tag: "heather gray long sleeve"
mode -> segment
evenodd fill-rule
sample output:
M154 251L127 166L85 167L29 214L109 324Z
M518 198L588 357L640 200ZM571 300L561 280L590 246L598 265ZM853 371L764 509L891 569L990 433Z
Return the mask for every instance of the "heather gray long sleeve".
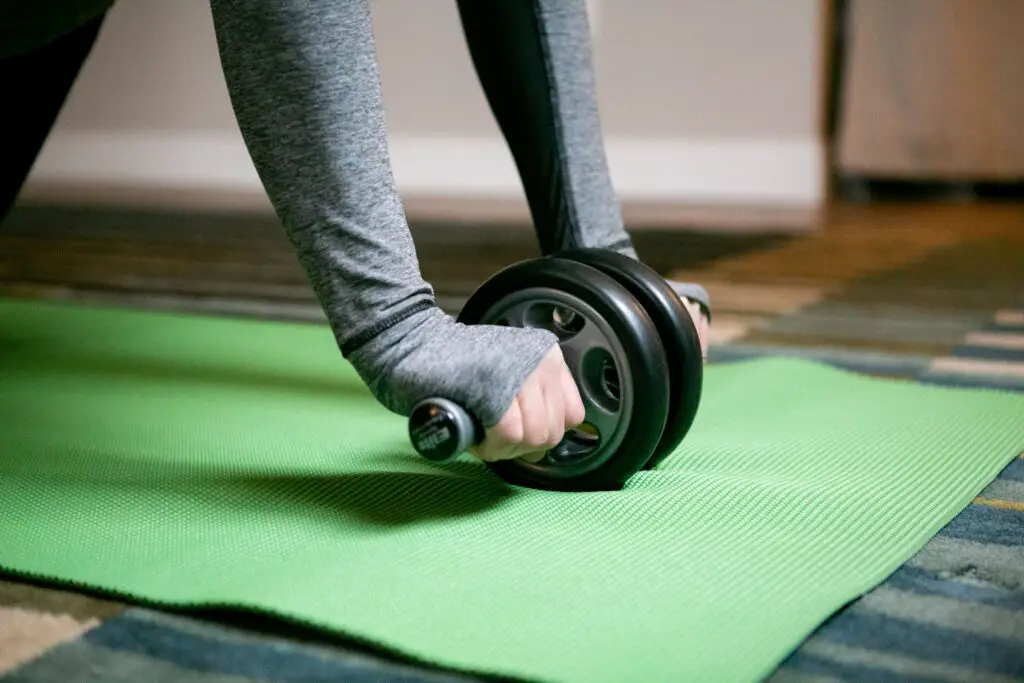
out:
M320 300L342 352L384 406L405 415L419 399L440 394L461 402L488 426L498 421L526 378L557 339L543 330L458 325L435 305L432 289L423 279L391 169L369 0L211 0L221 59L235 113L257 171ZM494 4L462 2L459 6L474 65L518 166L544 253L574 246L600 246L636 256L624 227L607 168L598 115L584 0L506 0ZM698 286L673 282L680 294L708 304L706 293Z
M406 416L416 401L438 393L460 402L488 425L498 422L525 380L556 341L554 335L542 330L460 325L436 306L431 286L424 281L390 165L379 76L368 0L211 0L211 5L224 73L239 126L259 176L322 305L341 350L380 402L390 409Z

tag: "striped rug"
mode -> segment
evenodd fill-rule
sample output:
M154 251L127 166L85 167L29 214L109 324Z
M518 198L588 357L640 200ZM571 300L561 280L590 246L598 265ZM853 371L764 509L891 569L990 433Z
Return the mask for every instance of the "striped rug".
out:
M710 289L715 307L711 361L721 362L766 355L799 356L874 375L953 386L994 387L1024 392L1024 206L1008 205L840 206L830 210L820 231L801 236L716 234L699 231L635 228L639 253L664 275L700 281ZM961 681L998 682L1024 680L1024 453L911 560L877 588L845 608L817 630L777 669L772 681ZM276 222L265 217L171 215L28 207L18 210L0 230L0 296L111 301L126 305L323 323L322 316ZM257 683L267 681L371 681L434 682L468 680L400 663L325 635L239 613L168 614L104 599L0 578L0 681L26 683L62 681ZM447 224L413 226L425 276L435 285L442 305L454 313L476 285L501 266L536 253L531 233L520 225L503 229Z

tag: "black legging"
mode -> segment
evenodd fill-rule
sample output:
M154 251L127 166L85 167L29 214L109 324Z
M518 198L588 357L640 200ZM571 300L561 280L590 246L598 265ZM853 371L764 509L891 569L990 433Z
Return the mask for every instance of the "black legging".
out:
M473 63L493 113L507 141L518 168L542 251L548 253L597 241L607 248L630 249L629 239L622 230L618 207L609 179L598 117L590 50L587 17L576 2L542 3L532 0L479 1L456 0ZM590 234L599 230L612 237L602 240ZM553 42L548 32L558 32L558 43Z
M463 30L480 82L517 166L541 249L545 253L590 243L626 251L632 248L624 231L603 155L588 45L578 43L589 33L586 14L570 1L560 8L556 2L542 8L535 0L502 0L487 2L457 1ZM99 32L105 16L100 16L74 31L30 53L0 60L0 87L17 106L4 108L10 140L0 170L0 222L13 205ZM547 32L559 32L559 43L553 45Z
M0 60L0 92L5 93L5 104L0 108L3 118L3 150L0 154L0 223L6 217L17 198L62 108L67 96L94 44L104 19L102 15L73 31L31 52L18 54Z

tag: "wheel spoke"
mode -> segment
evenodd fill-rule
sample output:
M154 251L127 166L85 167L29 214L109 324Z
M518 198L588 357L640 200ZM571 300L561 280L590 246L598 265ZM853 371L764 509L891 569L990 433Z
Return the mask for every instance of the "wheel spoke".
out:
M569 305L545 298L519 300L509 304L494 316L494 324L545 329L557 335L564 359L577 384L584 407L584 423L571 430L561 444L548 453L549 462L559 467L577 466L615 442L623 414L623 392L628 390L628 386L623 386L623 373L628 373L628 368L619 367L616 361L619 353L607 336L602 326Z
M601 441L608 439L615 431L621 416L620 404L622 387L618 369L614 362L614 351L609 342L598 326L588 320L577 333L562 342L561 347L568 366L576 380L585 409L585 421L597 434Z
M532 306L531 302L525 301L514 304L503 310L501 316L495 324L503 324L512 327L531 327L535 326L530 318L529 313Z
M610 411L604 407L591 401L589 403L585 398L584 402L585 408L585 417L586 423L594 428L597 432L598 436L601 441L607 440L616 430L620 417L620 410Z
M614 357L614 351L609 342L599 328L589 320L585 320L582 329L561 341L560 345L567 365L576 377L582 377L585 370L584 365L584 359L591 351L598 350L606 352L609 357Z

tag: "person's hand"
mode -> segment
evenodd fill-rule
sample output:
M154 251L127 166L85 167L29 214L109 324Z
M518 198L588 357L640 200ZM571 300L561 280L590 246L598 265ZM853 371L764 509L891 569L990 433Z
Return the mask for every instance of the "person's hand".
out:
M560 347L554 346L525 381L515 399L497 424L485 430L485 439L469 451L481 460L489 462L519 458L531 462L539 461L545 453L561 441L567 430L582 423L585 418L585 410L576 384L564 360Z

